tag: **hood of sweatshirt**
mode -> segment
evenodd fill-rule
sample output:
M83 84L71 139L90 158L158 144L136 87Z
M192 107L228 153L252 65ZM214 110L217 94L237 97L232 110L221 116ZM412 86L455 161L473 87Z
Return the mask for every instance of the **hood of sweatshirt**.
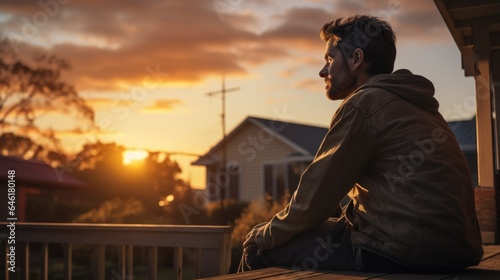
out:
M367 88L380 88L391 92L412 103L429 111L436 112L438 111L439 105L438 101L434 97L435 90L431 81L420 75L415 75L406 69L401 69L389 74L381 74L371 77L364 85L357 89L357 91Z

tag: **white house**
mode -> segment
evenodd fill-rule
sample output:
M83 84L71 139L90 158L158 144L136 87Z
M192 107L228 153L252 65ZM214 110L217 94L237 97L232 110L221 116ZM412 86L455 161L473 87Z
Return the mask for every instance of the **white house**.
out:
M248 117L227 135L225 144L222 140L192 164L206 166L207 171L206 188L210 200L218 200L221 194L224 198L240 201L249 201L262 198L266 195L273 199L277 199L288 193L293 193L297 186L302 173L312 160L328 128L259 118L255 117ZM223 158L224 145L226 166L225 170L221 169Z

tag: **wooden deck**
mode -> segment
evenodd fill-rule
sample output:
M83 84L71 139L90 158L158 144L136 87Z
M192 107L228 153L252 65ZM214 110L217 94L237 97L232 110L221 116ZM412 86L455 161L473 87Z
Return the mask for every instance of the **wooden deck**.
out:
M301 271L284 268L275 267L236 274L223 275L217 277L205 278L203 279L220 280L239 279L243 280L254 279L301 279L324 280L331 279L340 280L383 279L387 279L410 280L410 279L421 280L447 279L452 280L475 280L479 279L494 280L500 280L500 246L496 245L484 246L484 255L481 263L477 266L471 267L460 273L454 274L396 274L374 273L363 273L351 271Z

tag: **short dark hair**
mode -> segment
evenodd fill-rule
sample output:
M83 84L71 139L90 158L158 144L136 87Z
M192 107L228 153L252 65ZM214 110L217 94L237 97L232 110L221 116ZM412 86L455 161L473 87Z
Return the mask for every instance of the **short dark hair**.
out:
M362 49L364 53L364 61L370 64L367 69L368 73L373 75L378 74L384 74L391 73L394 68L394 64L396 53L395 41L396 41L395 35L389 23L380 18L367 15L356 15L350 17L343 21L342 18L326 23L321 29L320 34L321 38L326 42L333 38L338 38L337 46L342 52L345 58L350 57L356 48Z

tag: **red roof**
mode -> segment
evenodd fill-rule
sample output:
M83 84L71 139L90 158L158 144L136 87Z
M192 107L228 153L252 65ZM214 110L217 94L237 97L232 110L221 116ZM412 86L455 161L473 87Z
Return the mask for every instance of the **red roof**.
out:
M68 172L63 169L56 169L45 163L34 160L27 160L20 158L14 157L0 156L0 178L4 178L2 182L7 182L8 170L15 170L15 181L19 184L34 186L55 187L84 187L86 184L70 175ZM8 184L2 183L5 187Z

